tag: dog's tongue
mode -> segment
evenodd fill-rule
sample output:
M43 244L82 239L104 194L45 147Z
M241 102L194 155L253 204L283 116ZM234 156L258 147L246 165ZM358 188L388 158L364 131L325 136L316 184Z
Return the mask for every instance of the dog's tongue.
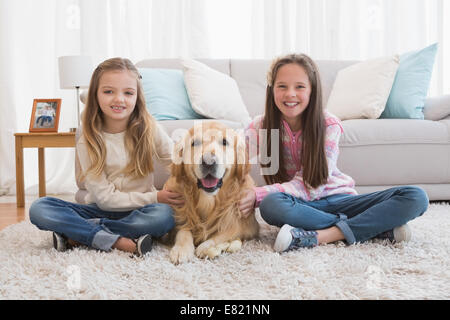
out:
M219 180L219 179L214 177L210 175L209 175L202 179L201 180L202 185L206 188L210 188L214 187L218 184Z

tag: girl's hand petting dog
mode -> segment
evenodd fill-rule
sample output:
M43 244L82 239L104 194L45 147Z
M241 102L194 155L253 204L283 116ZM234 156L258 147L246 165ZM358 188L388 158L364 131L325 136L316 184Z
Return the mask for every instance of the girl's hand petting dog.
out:
M255 191L250 189L245 192L239 203L239 208L241 212L242 216L242 218L247 218L254 208L256 199L256 195Z
M157 193L157 199L158 203L165 203L171 205L177 206L181 206L184 205L184 200L181 194L179 193L173 192L169 190L162 190Z

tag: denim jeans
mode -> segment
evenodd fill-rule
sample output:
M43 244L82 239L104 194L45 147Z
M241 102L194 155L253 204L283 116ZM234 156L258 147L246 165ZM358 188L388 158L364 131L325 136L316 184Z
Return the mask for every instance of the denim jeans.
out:
M348 244L352 244L356 242L363 242L373 238L379 234L405 224L409 221L421 215L427 210L429 201L426 193L423 189L413 186L401 186L392 188L382 191L359 195L339 194L330 196L314 201L305 201L285 193L276 193L266 196L260 204L260 212L263 219L270 225L280 226L287 224L307 230L318 230L336 226L342 231Z
M29 210L30 221L40 229L51 231L64 235L68 238L93 248L106 251L110 250L119 237L124 237L132 239L136 239L145 234L149 234L155 237L159 237L164 235L174 227L175 223L173 215L173 210L169 205L160 203L150 204L136 210L121 212L106 211L102 210L95 204L80 204L68 202L63 200L50 197L45 197L35 200Z

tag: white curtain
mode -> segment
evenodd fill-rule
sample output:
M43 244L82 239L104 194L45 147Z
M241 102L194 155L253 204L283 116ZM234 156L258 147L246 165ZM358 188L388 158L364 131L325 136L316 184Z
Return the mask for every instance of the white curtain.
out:
M15 193L14 132L28 132L33 98L62 98L59 132L66 131L76 125L76 103L75 90L60 90L57 65L57 56L82 54L91 56L95 65L112 56L124 56L135 62L145 58L174 58L182 56L197 58L270 58L289 52L304 52L316 59L334 59L361 60L415 50L439 41L439 48L431 85L430 96L450 92L450 71L450 50L450 23L444 17L450 17L450 1L437 0L206 0L0 0L0 193ZM69 193L75 191L74 172L74 149L48 149L46 153L47 193ZM37 150L25 149L25 185L27 194L37 194Z
M207 40L203 34L206 27L204 16L204 0L183 1L173 0L159 0L155 1L137 0L125 1L112 0L0 0L0 194L15 194L15 151L14 132L28 132L33 101L36 98L62 98L62 104L59 127L60 132L68 131L72 127L76 127L76 90L60 90L59 83L57 57L65 55L90 55L95 65L108 58L116 56L126 57L135 62L145 58L177 57L182 56L209 56ZM74 150L70 148L49 148L45 150L47 194L73 193L76 189L74 174ZM26 194L38 194L38 184L37 149L24 149L24 169Z
M439 48L432 79L430 95L450 93L450 76L444 74L443 70L449 70L450 58L450 1L437 0L261 0L209 0L208 5L208 25L211 42L211 51L214 56L226 58L232 57L241 58L269 58L289 52L304 52L316 59L329 59L362 60L416 50L438 42Z

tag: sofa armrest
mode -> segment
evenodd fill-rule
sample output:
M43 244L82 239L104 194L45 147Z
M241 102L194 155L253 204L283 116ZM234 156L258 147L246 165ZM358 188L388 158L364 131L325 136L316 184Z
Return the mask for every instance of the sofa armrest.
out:
M450 95L440 95L442 96L431 97L426 99L424 108L423 113L424 111L424 118L427 120L436 120L434 121L440 120L450 115Z

